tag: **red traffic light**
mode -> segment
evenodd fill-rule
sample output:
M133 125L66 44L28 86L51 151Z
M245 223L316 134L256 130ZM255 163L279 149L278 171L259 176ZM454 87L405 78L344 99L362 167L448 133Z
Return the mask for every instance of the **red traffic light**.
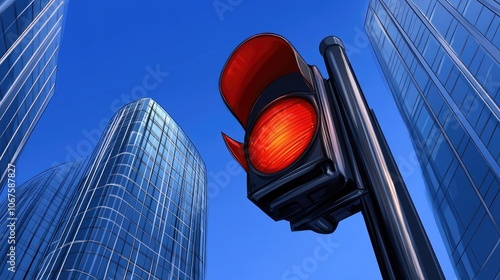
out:
M249 137L248 150L248 154L250 162L254 168L263 173L268 174L279 172L287 167L300 157L309 145L316 131L317 125L317 115L315 110L311 103L302 98L296 97L289 97L275 101L268 106L258 118Z
M308 84L312 84L309 69L307 65L289 42L281 36L274 34L259 34L248 39L237 47L229 58L221 74L220 83L220 91L223 99L233 114L244 128L248 128L248 121L252 108L264 89L273 82L281 77L294 73L300 73ZM274 143L272 147L257 147L252 143L251 153L247 155L252 165L262 173L271 173L279 171L292 163L306 148L311 139L298 141L294 144L290 141L287 148L286 142L293 138L287 138L278 143ZM230 152L241 165L248 171L248 164L244 144L234 140L223 133L224 140ZM303 124L288 122L288 126L293 132L297 128L301 128ZM253 138L254 142L261 141L263 145L273 144L264 138L258 140L255 131ZM313 111L308 116L314 115L314 123L317 118L312 105L308 103L309 107L306 111ZM263 120L261 116L259 135L263 134ZM302 141L306 144L300 149L296 149L296 145L301 146ZM313 129L309 129L312 135L315 131L316 123ZM276 132L269 132L274 135L280 135ZM281 156L276 156L282 152L286 152ZM276 149L269 153L269 149Z
M246 131L244 144L236 141L223 134L224 140L230 152L247 172L247 197L276 221L285 219L290 222L293 231L310 229L322 233L332 233L340 220L356 211L351 203L352 198L344 196L353 192L353 187L343 174L343 161L338 144L340 142L335 129L337 113L332 111L335 106L332 92L315 66L308 65L289 42L281 36L273 34L259 34L246 40L233 51L222 71L220 81L220 90L223 100Z

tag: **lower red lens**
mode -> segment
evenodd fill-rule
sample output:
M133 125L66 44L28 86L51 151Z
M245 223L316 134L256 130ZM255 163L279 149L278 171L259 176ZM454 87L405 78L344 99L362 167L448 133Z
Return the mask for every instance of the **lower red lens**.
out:
M254 126L249 139L248 147L249 159L252 166L262 173L271 174L283 170L297 160L304 152L309 145L317 128L317 117L315 109L312 104L303 98L295 97L289 97L272 102L263 112Z

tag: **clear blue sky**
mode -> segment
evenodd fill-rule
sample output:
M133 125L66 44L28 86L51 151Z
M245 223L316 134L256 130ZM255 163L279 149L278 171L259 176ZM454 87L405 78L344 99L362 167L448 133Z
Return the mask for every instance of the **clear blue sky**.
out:
M207 280L304 279L379 279L380 275L362 217L358 214L340 223L336 232L327 237L309 232L291 233L287 223L272 221L246 198L246 176L241 169L234 169L234 161L226 149L220 135L221 130L238 140L243 140L243 130L224 105L218 90L219 74L228 56L241 41L256 33L271 32L281 34L291 41L308 63L317 65L325 76L326 72L318 48L320 41L327 35L338 35L347 46L352 64L369 103L376 112L396 158L448 279L455 277L427 200L420 170L413 160L411 143L364 32L363 25L368 1L274 1L222 0L217 2L231 8L219 16L212 1L70 1L59 58L58 83L55 95L29 141L17 165L18 180L24 181L57 163L88 155L102 130L102 126L112 115L116 109L137 97L148 96L159 102L191 138L206 162L211 195L209 200L207 274ZM156 84L143 91L143 79L152 71L160 72L155 79L147 82ZM302 267L302 275L292 273L292 266Z

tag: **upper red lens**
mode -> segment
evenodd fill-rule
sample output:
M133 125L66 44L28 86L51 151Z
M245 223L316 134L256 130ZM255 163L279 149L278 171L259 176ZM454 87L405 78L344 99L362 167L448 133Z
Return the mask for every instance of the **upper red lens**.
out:
M295 97L288 97L271 103L263 112L258 119L249 137L248 150L249 159L252 166L262 173L269 174L275 173L284 169L289 166L299 158L309 145L317 128L317 117L316 112L312 104L303 98Z

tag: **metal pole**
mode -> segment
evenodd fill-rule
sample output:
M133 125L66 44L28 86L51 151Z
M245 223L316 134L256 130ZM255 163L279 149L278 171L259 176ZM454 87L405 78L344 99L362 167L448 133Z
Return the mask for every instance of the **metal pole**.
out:
M368 195L362 198L362 210L382 274L385 279L444 279L444 276L409 196L389 150L378 126L371 113L346 55L344 46L338 37L327 37L321 42L320 51L325 60L334 94L343 114L350 143L356 154L351 163L357 166L361 174L352 178L358 178L356 184L368 190Z

